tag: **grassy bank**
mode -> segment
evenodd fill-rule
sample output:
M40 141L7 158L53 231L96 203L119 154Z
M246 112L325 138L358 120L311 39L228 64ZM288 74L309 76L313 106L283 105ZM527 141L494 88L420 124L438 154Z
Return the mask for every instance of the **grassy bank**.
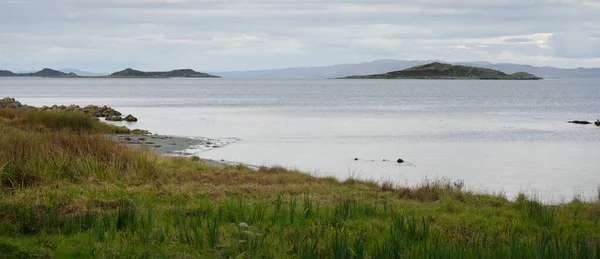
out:
M104 138L101 134L123 132L127 130L104 124L83 114L9 110L0 110L0 258L56 257L138 258L142 257L161 258L383 258L598 258L600 254L600 203L576 201L559 205L544 205L523 195L511 202L501 195L479 194L465 191L461 182L439 181L410 188L351 179L341 182L331 178L317 178L300 172L277 168L262 168L257 171L242 167L213 168L193 159L161 157L144 150L133 150Z

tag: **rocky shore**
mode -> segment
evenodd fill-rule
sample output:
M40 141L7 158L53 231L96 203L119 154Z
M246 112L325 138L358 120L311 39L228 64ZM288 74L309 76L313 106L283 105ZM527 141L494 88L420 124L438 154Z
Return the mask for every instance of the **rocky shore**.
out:
M191 148L196 149L201 149L198 147L202 147L205 149L218 148L224 145L218 141L211 139L201 139L151 134L119 134L117 135L111 134L105 136L121 143L122 143L134 148L141 148L145 147L159 154L169 156L186 156L191 157L195 154L188 152ZM211 160L209 159L197 158L207 164L222 168L228 166L240 164L232 162Z
M57 105L37 107L24 105L15 99L10 97L6 97L0 100L0 108L28 109L34 109L43 111L62 112L79 112L89 114L95 117L104 118L108 121L120 121L135 122L139 120L131 114L125 116L120 112L108 106L88 105L84 107L77 105Z

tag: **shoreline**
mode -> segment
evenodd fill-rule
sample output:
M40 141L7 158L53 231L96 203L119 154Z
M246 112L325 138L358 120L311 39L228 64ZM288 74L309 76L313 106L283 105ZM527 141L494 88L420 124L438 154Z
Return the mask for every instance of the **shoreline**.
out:
M201 149L198 147L203 147L207 150L224 147L227 144L220 144L216 140L208 138L194 138L188 137L153 134L135 134L130 133L126 134L110 134L106 136L114 141L124 144L135 149L146 148L162 156L171 156L192 157L197 155L186 151L193 149ZM242 164L251 168L255 168L255 166L243 164L243 163L221 160L208 159L199 157L205 164L221 168L238 165Z

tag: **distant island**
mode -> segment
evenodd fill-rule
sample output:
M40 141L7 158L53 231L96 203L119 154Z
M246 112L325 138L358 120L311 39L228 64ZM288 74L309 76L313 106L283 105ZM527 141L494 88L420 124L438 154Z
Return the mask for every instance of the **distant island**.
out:
M6 70L0 70L0 77L77 77L79 76L73 73L66 73L56 70L48 68L46 68L34 73L14 73L10 71Z
M524 72L520 72L509 74L496 70L469 66L446 64L437 62L427 64L413 67L407 69L380 74L368 75L362 75L343 77L340 79L464 79L487 80L541 80L542 78L532 74Z
M80 76L74 73L66 73L56 70L48 68L46 68L34 73L16 73L6 70L0 70L0 77L38 77L61 78L170 78L174 77L195 78L220 78L220 77L200 72L195 71L191 69L181 69L163 72L147 72L136 70L130 68L117 72L111 74L107 76Z
M113 73L107 77L131 78L129 77L136 78L169 78L174 77L197 78L220 78L220 77L212 75L205 73L195 71L191 69L181 69L163 72L147 72L136 70L129 68Z

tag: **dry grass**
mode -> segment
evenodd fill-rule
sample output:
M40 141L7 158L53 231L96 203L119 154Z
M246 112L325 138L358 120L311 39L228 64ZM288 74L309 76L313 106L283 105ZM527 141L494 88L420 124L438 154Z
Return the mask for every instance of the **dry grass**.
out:
M222 258L448 258L464 258L531 257L552 258L576 256L583 258L596 256L600 251L600 210L597 203L576 202L559 206L547 206L523 196L513 203L499 195L477 194L465 191L462 182L445 180L429 182L413 187L394 186L391 182L377 183L351 178L341 182L332 177L322 178L279 167L254 170L243 166L219 168L208 166L198 159L161 157L145 150L134 150L105 138L99 134L115 130L79 114L34 114L29 111L0 111L0 257L97 257L106 258L129 257Z
M76 113L63 113L28 111L13 109L9 110L5 109L0 111L0 147L0 186L13 188L24 187L57 180L84 181L92 178L100 180L124 180L129 181L137 179L157 177L159 172L155 165L157 156L147 151L135 151L103 137L99 134L110 132L114 132L117 128L101 123L88 115Z

